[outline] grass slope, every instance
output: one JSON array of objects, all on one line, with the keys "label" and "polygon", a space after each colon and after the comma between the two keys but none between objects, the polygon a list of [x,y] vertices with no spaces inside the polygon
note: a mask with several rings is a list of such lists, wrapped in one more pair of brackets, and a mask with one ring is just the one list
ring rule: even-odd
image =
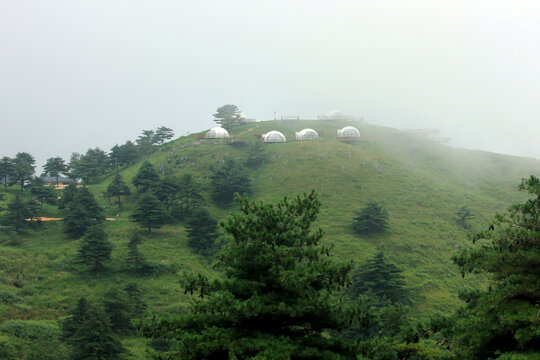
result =
[{"label": "grass slope", "polygon": [[[450,258],[457,247],[468,246],[467,231],[456,224],[455,211],[466,204],[476,216],[470,223],[475,230],[485,227],[494,214],[523,199],[525,195],[517,192],[517,185],[522,177],[540,173],[540,161],[477,151],[455,149],[403,134],[396,130],[362,123],[353,123],[360,131],[365,141],[354,143],[342,143],[335,139],[336,130],[351,123],[319,121],[269,121],[244,125],[233,130],[236,139],[253,140],[260,134],[275,129],[283,132],[290,142],[279,144],[265,144],[267,156],[263,166],[252,173],[254,192],[251,197],[258,200],[275,201],[314,189],[319,193],[323,206],[317,225],[325,229],[324,241],[335,245],[335,254],[343,260],[353,259],[360,265],[380,247],[385,248],[389,259],[405,271],[406,281],[414,297],[416,315],[420,317],[449,312],[458,304],[457,289],[482,279],[468,278],[462,280]],[[129,232],[136,226],[127,220],[135,199],[127,200],[122,211],[107,201],[104,193],[113,176],[109,175],[89,187],[106,209],[107,216],[118,219],[106,223],[106,229],[115,247],[109,271],[98,278],[79,272],[73,262],[79,241],[65,238],[58,222],[44,223],[39,231],[29,230],[22,238],[22,246],[9,246],[5,240],[15,236],[6,230],[0,231],[4,243],[0,247],[0,322],[15,319],[49,320],[58,319],[83,295],[97,302],[109,288],[134,282],[140,285],[151,314],[175,313],[183,310],[190,300],[177,283],[182,271],[191,270],[212,274],[211,264],[188,249],[182,224],[165,226],[146,238],[140,248],[149,260],[159,265],[162,272],[154,276],[139,277],[126,271],[124,263]],[[245,158],[245,148],[242,143],[228,144],[218,141],[196,141],[197,133],[166,144],[147,158],[164,174],[191,173],[206,186],[206,198],[210,199],[209,175],[226,157]],[[350,226],[355,211],[371,200],[377,200],[386,207],[390,215],[390,230],[385,234],[363,237],[354,234]],[[318,141],[294,142],[294,132],[307,127],[314,128],[323,136]],[[128,338],[125,343],[135,354],[144,357],[144,344],[140,339]],[[208,208],[215,217],[223,220],[234,208],[222,209],[212,205]],[[142,161],[121,171],[125,180],[130,183]],[[54,207],[45,206],[44,214],[57,216],[61,214]],[[0,332],[1,336],[13,339],[12,335]],[[8,200],[16,190],[15,186],[8,195]]]}]

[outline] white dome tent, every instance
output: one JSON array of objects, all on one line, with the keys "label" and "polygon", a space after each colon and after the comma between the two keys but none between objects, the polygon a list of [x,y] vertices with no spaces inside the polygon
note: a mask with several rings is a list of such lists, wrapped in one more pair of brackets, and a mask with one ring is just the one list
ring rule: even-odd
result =
[{"label": "white dome tent", "polygon": [[301,132],[296,132],[296,140],[302,141],[305,140],[310,140],[319,138],[319,137],[318,133],[314,130],[309,128],[307,128],[300,131]]},{"label": "white dome tent", "polygon": [[213,139],[228,138],[229,136],[229,134],[226,129],[225,129],[221,127],[215,127],[211,129],[210,130],[205,136],[205,138],[209,139]]},{"label": "white dome tent", "polygon": [[286,142],[286,138],[281,132],[273,130],[267,133],[263,134],[262,135],[263,142],[270,143],[277,143]]},{"label": "white dome tent", "polygon": [[347,126],[343,128],[338,130],[337,131],[337,137],[340,138],[360,138],[360,133],[358,129],[354,127],[350,126]]}]

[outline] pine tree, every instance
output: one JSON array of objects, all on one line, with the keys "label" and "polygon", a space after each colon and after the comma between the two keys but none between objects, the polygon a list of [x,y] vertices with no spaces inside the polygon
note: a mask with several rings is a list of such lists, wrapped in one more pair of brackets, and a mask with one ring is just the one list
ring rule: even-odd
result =
[{"label": "pine tree", "polygon": [[123,290],[125,291],[131,310],[132,317],[137,318],[135,317],[141,318],[144,314],[148,306],[142,301],[142,292],[139,288],[136,283],[130,283],[125,286]]},{"label": "pine tree", "polygon": [[8,204],[7,211],[3,219],[2,223],[5,225],[12,226],[17,233],[22,228],[31,226],[36,222],[32,221],[27,221],[27,219],[34,219],[37,215],[39,210],[39,206],[34,202],[25,202],[20,194],[16,194],[15,198]]},{"label": "pine tree", "polygon": [[63,220],[64,230],[65,233],[72,237],[80,237],[92,226],[102,223],[105,219],[102,210],[97,203],[94,197],[85,186],[75,191],[73,195],[73,199],[68,203],[66,215]]},{"label": "pine tree", "polygon": [[247,152],[247,158],[245,163],[248,168],[254,170],[260,167],[265,160],[266,154],[263,144],[259,141],[255,141],[249,145]]},{"label": "pine tree", "polygon": [[111,148],[110,153],[108,154],[110,162],[116,169],[117,171],[121,165],[125,165],[133,163],[139,156],[139,152],[136,145],[131,141],[127,141],[126,143],[120,146],[117,144]]},{"label": "pine tree", "polygon": [[69,315],[62,323],[62,329],[63,337],[66,339],[72,338],[79,328],[81,324],[87,320],[87,313],[90,305],[86,298],[83,297],[78,301],[76,306],[72,310]]},{"label": "pine tree", "polygon": [[462,206],[456,213],[457,219],[457,223],[462,227],[465,229],[469,228],[469,224],[466,222],[470,219],[474,218],[474,216],[471,211],[467,206]]},{"label": "pine tree", "polygon": [[34,185],[34,183],[30,189],[30,193],[33,199],[35,199],[39,203],[41,210],[43,207],[43,203],[52,204],[56,203],[57,195],[54,189],[47,186],[39,185]]},{"label": "pine tree", "polygon": [[330,254],[330,248],[319,244],[323,234],[320,229],[312,232],[310,228],[319,211],[320,204],[314,192],[290,201],[285,199],[277,204],[257,203],[240,199],[240,212],[232,215],[224,225],[225,230],[230,236],[229,243],[221,255],[217,267],[225,273],[223,279],[211,282],[202,275],[186,277],[184,284],[186,292],[199,294],[202,299],[188,312],[170,320],[162,320],[143,327],[146,335],[173,342],[174,346],[168,358],[201,359],[255,358],[260,359],[356,359],[352,344],[346,340],[328,336],[328,329],[340,330],[347,326],[352,317],[347,305],[334,296],[347,282],[351,265],[338,262]]},{"label": "pine tree", "polygon": [[196,210],[188,220],[186,229],[188,241],[188,245],[197,253],[207,256],[211,254],[214,249],[215,243],[218,236],[217,220],[213,219],[207,209],[201,208]]},{"label": "pine tree", "polygon": [[353,279],[351,288],[349,289],[350,293],[355,299],[362,295],[366,295],[369,297],[374,297],[375,302],[381,304],[386,300],[392,303],[400,303],[404,304],[408,303],[408,299],[407,292],[404,287],[405,283],[403,279],[402,272],[399,268],[385,260],[384,252],[380,249],[372,258],[368,259],[367,263],[355,271],[352,278]]},{"label": "pine tree", "polygon": [[251,192],[251,183],[246,168],[235,160],[229,158],[225,160],[225,163],[212,174],[211,177],[212,197],[215,202],[220,205],[229,205],[233,200],[235,192],[241,195],[249,195]]},{"label": "pine tree", "polygon": [[110,168],[110,162],[106,152],[97,147],[93,149],[89,148],[85,154],[73,153],[68,166],[69,170],[69,176],[74,179],[82,179],[84,183],[88,184],[97,177],[107,172]]},{"label": "pine tree", "polygon": [[201,184],[197,182],[191,174],[183,174],[179,179],[178,203],[180,214],[182,218],[188,217],[198,208],[205,203],[204,197],[202,195],[202,188]]},{"label": "pine tree", "polygon": [[106,315],[99,307],[94,306],[90,306],[86,312],[85,318],[78,326],[74,334],[68,338],[68,342],[73,349],[71,359],[76,360],[87,360],[91,359],[102,360],[106,360],[123,359],[127,351],[122,345],[120,340],[113,331]]},{"label": "pine tree", "polygon": [[157,128],[154,134],[153,141],[155,143],[159,145],[161,145],[165,142],[173,138],[174,136],[174,131],[170,128],[163,126]]},{"label": "pine tree", "polygon": [[26,181],[31,179],[34,173],[35,169],[35,160],[32,155],[26,152],[19,152],[11,162],[12,166],[12,172],[13,180],[17,180],[20,184],[20,189],[22,193],[24,186]]},{"label": "pine tree", "polygon": [[496,215],[495,220],[488,230],[477,233],[472,238],[475,248],[462,250],[452,259],[462,269],[462,276],[470,272],[482,274],[490,282],[487,289],[477,289],[461,292],[460,297],[467,304],[455,314],[456,322],[448,329],[456,347],[461,347],[460,358],[475,359],[501,358],[510,359],[540,358],[540,324],[538,316],[538,310],[540,302],[540,217],[540,178],[533,176],[527,179],[523,179],[519,188],[534,196],[523,203],[511,206],[506,214]]},{"label": "pine tree", "polygon": [[132,181],[133,185],[137,187],[141,193],[147,192],[151,186],[155,185],[159,181],[159,176],[155,169],[151,163],[146,160],[141,166]]},{"label": "pine tree", "polygon": [[107,236],[101,226],[94,226],[89,228],[85,236],[81,239],[81,243],[77,255],[76,262],[85,265],[89,266],[92,271],[97,275],[99,275],[100,271],[104,269],[104,263],[111,259],[112,244],[107,240]]},{"label": "pine tree", "polygon": [[128,248],[128,252],[126,258],[126,262],[131,266],[132,266],[135,272],[141,272],[145,264],[145,260],[143,256],[138,249],[138,245],[142,242],[142,238],[138,231],[134,231],[131,236],[129,242],[127,246]]},{"label": "pine tree", "polygon": [[155,147],[155,132],[152,130],[143,130],[141,135],[136,139],[137,146],[138,148],[138,152],[142,154],[143,155],[147,155],[153,152]]},{"label": "pine tree", "polygon": [[213,115],[215,119],[214,121],[227,130],[231,130],[235,126],[240,125],[240,111],[236,105],[231,104],[227,104],[218,108],[215,114]]},{"label": "pine tree", "polygon": [[62,190],[60,200],[59,198],[58,204],[58,208],[61,209],[65,209],[72,202],[75,197],[75,195],[79,189],[77,187],[76,183],[72,181],[67,187]]},{"label": "pine tree", "polygon": [[121,196],[126,196],[131,194],[130,190],[127,184],[124,182],[122,176],[117,171],[114,178],[107,188],[107,197],[111,198],[116,196],[119,207],[121,208]]},{"label": "pine tree", "polygon": [[370,201],[365,207],[356,213],[353,224],[353,229],[359,234],[371,234],[375,233],[384,232],[388,227],[388,212],[380,205],[374,201]]},{"label": "pine tree", "polygon": [[128,334],[134,332],[134,328],[131,322],[131,307],[128,299],[124,291],[120,289],[114,288],[105,294],[103,301],[103,306],[105,313],[109,319],[111,327],[115,334]]},{"label": "pine tree", "polygon": [[56,186],[58,186],[58,179],[60,174],[63,174],[67,172],[67,167],[64,160],[62,158],[58,157],[54,157],[52,158],[47,159],[46,163],[43,168],[46,175],[57,178],[56,179]]},{"label": "pine tree", "polygon": [[0,178],[4,184],[5,191],[7,192],[7,189],[9,177],[13,175],[13,161],[11,158],[7,157],[3,157],[0,161]]},{"label": "pine tree", "polygon": [[150,194],[144,194],[139,200],[136,208],[130,217],[133,222],[136,222],[147,228],[150,234],[153,228],[157,228],[166,221],[166,214],[161,205],[158,199],[154,195]]},{"label": "pine tree", "polygon": [[154,188],[153,194],[159,199],[167,211],[171,210],[177,201],[179,197],[180,185],[179,186],[180,181],[178,178],[171,176],[166,176],[159,179]]}]

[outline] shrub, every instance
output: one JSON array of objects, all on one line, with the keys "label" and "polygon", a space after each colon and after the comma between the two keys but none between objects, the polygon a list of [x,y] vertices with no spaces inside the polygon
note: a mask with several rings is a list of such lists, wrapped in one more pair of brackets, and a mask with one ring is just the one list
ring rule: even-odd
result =
[{"label": "shrub", "polygon": [[21,302],[21,300],[19,296],[18,296],[10,290],[4,289],[0,289],[0,303],[7,304],[13,304]]},{"label": "shrub", "polygon": [[14,360],[17,358],[15,349],[9,344],[6,341],[0,340],[0,359],[9,360]]},{"label": "shrub", "polygon": [[13,335],[22,339],[28,340],[51,341],[58,339],[61,333],[59,328],[56,322],[50,321],[26,320],[7,320],[0,326],[0,330]]}]

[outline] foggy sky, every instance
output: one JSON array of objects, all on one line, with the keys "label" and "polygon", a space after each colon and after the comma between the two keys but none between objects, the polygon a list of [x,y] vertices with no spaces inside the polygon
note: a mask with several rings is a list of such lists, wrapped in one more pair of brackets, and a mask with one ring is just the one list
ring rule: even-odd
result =
[{"label": "foggy sky", "polygon": [[453,146],[540,158],[540,2],[536,0],[486,1],[462,0],[354,1],[350,0],[260,1],[221,0],[177,1],[4,1],[0,3],[0,156],[13,156],[20,151],[29,151],[42,164],[47,157],[60,156],[68,159],[71,152],[83,152],[92,145],[108,150],[115,144],[135,139],[141,130],[166,125],[180,135],[213,127],[212,113],[222,104],[235,103],[247,116],[267,120],[284,115],[299,115],[308,119],[331,110],[362,116],[370,123],[401,128],[439,128],[442,136],[452,137]]}]

